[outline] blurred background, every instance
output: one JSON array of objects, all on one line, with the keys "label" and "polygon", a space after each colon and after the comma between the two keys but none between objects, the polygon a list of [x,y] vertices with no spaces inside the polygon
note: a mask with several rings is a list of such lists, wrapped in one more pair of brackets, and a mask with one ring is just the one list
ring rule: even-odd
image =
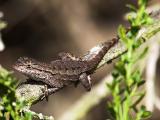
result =
[{"label": "blurred background", "polygon": [[[123,20],[124,14],[129,10],[124,6],[130,3],[135,4],[137,0],[0,0],[0,10],[4,15],[3,20],[7,22],[7,28],[1,31],[2,35],[2,38],[6,48],[3,52],[0,52],[0,64],[4,67],[10,70],[13,70],[11,66],[20,56],[27,56],[32,57],[40,61],[49,62],[56,59],[59,52],[70,52],[78,56],[85,54],[88,50],[99,43],[110,39],[116,36],[118,24],[128,24]],[[82,95],[87,92],[79,85],[78,88],[70,87],[65,88],[65,90],[58,92],[50,97],[48,102],[44,101],[40,102],[32,107],[33,110],[37,112],[41,112],[47,115],[52,115],[56,118],[58,118],[74,103],[81,98]],[[106,107],[107,99],[103,99],[101,103],[89,112],[84,120],[105,120],[107,117],[107,111]],[[96,72],[92,77],[93,81],[93,85],[95,85],[111,71],[113,64],[109,64],[111,65],[107,65]],[[15,75],[19,80],[25,80],[26,78],[22,75],[16,72]],[[160,1],[157,0],[150,0],[149,5],[156,4]],[[152,119],[154,120],[158,120],[157,114],[155,114]]]}]

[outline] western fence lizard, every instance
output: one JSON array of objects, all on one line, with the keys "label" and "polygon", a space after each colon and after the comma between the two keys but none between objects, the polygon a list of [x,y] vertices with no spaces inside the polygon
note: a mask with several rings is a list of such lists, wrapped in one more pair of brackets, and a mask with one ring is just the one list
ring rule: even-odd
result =
[{"label": "western fence lizard", "polygon": [[109,41],[105,42],[90,50],[87,54],[80,58],[75,57],[69,53],[59,53],[60,59],[53,61],[52,62],[48,64],[37,61],[34,59],[26,57],[20,57],[13,66],[13,68],[19,72],[20,72],[25,75],[31,79],[36,81],[40,81],[50,86],[50,87],[61,88],[68,85],[68,84],[73,83],[76,85],[76,84],[80,83],[85,87],[87,91],[90,91],[91,87],[90,75],[94,72],[97,66],[109,49],[113,46],[118,42],[118,39],[116,38]]}]

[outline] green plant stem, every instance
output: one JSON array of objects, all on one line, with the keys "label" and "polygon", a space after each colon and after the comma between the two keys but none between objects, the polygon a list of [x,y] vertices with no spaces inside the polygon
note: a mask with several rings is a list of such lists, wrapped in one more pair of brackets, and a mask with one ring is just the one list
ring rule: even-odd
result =
[{"label": "green plant stem", "polygon": [[[131,106],[136,107],[138,107],[136,105],[141,101],[144,96],[144,94],[140,91],[138,91],[139,87],[141,87],[137,85],[144,80],[141,79],[142,73],[139,72],[140,68],[138,66],[137,70],[134,70],[134,64],[138,63],[139,60],[142,59],[147,51],[147,48],[144,49],[143,52],[136,53],[136,51],[140,46],[143,42],[142,40],[145,40],[145,37],[151,37],[153,33],[149,33],[144,37],[140,38],[136,37],[139,35],[138,32],[141,27],[152,23],[153,25],[153,19],[151,19],[149,15],[145,12],[145,8],[147,3],[147,0],[138,0],[138,7],[140,8],[135,8],[135,10],[130,13],[127,20],[128,20],[130,24],[130,28],[128,31],[121,25],[118,30],[118,34],[120,38],[125,45],[128,50],[127,50],[126,54],[123,55],[117,63],[114,70],[113,75],[114,82],[108,86],[113,96],[113,102],[109,102],[109,109],[111,112],[112,116],[118,120],[132,120],[130,119],[135,118],[138,120],[148,117],[151,113],[150,112],[146,110],[145,106],[141,106],[135,113],[134,117],[130,115],[132,108]],[[119,94],[122,89],[118,87],[118,88],[115,86],[119,86],[122,85],[126,88],[123,92],[124,93]],[[134,96],[138,93],[140,93],[140,96]],[[120,113],[122,117],[118,119]],[[115,98],[119,97],[122,99],[117,99]],[[121,107],[117,110],[116,109],[117,107]],[[119,81],[119,78],[121,78],[121,81]],[[121,105],[119,105],[119,102],[121,102]],[[134,100],[135,98],[139,100]],[[133,87],[130,86],[132,85]],[[136,104],[133,103],[135,102]]]}]

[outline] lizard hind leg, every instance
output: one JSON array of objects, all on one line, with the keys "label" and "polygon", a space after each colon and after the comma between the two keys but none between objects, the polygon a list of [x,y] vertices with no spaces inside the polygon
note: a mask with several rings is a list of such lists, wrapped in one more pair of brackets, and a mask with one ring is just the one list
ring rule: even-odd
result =
[{"label": "lizard hind leg", "polygon": [[79,78],[79,79],[81,83],[87,91],[90,91],[91,89],[91,83],[90,76],[85,73],[82,73]]}]

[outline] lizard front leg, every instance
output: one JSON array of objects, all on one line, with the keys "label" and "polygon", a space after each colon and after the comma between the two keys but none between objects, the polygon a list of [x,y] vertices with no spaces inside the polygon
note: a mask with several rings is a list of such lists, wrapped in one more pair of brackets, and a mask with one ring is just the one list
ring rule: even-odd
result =
[{"label": "lizard front leg", "polygon": [[48,95],[49,97],[48,87],[46,84],[44,90],[45,90],[44,93],[46,100],[47,102],[49,98]]},{"label": "lizard front leg", "polygon": [[49,98],[48,95],[49,97],[48,86],[46,85],[44,85],[44,89],[42,89],[44,93],[44,95],[41,99],[42,101],[45,97],[46,99],[47,103]]},{"label": "lizard front leg", "polygon": [[90,78],[91,80],[90,75],[85,74],[87,73],[82,73],[79,78],[79,79],[81,83],[87,91],[90,91],[91,89],[91,83]]}]

